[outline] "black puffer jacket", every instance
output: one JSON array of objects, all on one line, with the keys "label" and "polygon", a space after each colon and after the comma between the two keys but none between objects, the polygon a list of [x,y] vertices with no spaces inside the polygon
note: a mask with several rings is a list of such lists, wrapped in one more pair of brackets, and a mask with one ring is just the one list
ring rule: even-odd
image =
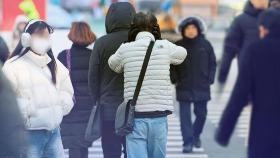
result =
[{"label": "black puffer jacket", "polygon": [[232,60],[237,56],[240,60],[240,58],[244,52],[244,51],[249,45],[258,40],[259,40],[258,19],[259,16],[262,11],[262,10],[255,9],[251,3],[252,2],[248,2],[245,7],[244,12],[242,14],[235,18],[226,37],[224,44],[224,51],[221,65],[218,77],[218,79],[220,83],[224,83],[226,81],[230,68]]},{"label": "black puffer jacket", "polygon": [[[95,104],[89,90],[88,85],[89,58],[91,54],[91,50],[85,47],[73,44],[70,50],[71,56],[71,70],[70,74],[72,83],[73,85],[76,102],[70,114],[64,117],[61,126],[61,131],[64,148],[69,148],[86,147],[91,145],[91,142],[85,141],[84,137],[85,131],[89,118],[92,109]],[[67,68],[67,57],[66,59],[67,49],[59,54],[58,58]]]},{"label": "black puffer jacket", "polygon": [[185,23],[182,29],[182,36],[187,25],[194,24],[198,28],[199,32],[199,36],[194,39],[189,39],[186,37],[176,42],[177,45],[182,46],[186,49],[188,53],[188,58],[180,65],[171,67],[171,78],[174,83],[176,83],[177,97],[177,101],[207,101],[211,99],[210,94],[210,85],[214,83],[216,68],[216,59],[213,48],[210,43],[206,40],[201,32],[203,29],[199,22],[197,18],[193,18],[193,20],[189,20],[189,22]]},{"label": "black puffer jacket", "polygon": [[118,74],[114,72],[109,68],[108,61],[109,57],[114,54],[121,44],[128,40],[128,32],[132,18],[135,13],[133,6],[129,3],[125,2],[119,2],[111,5],[107,14],[105,23],[106,27],[107,35],[104,36],[98,39],[95,44],[90,60],[89,86],[94,97],[94,101],[100,100],[100,104],[102,108],[103,114],[103,119],[107,121],[115,121],[116,110],[123,100],[123,92],[124,87],[123,83],[124,81],[123,74]]}]

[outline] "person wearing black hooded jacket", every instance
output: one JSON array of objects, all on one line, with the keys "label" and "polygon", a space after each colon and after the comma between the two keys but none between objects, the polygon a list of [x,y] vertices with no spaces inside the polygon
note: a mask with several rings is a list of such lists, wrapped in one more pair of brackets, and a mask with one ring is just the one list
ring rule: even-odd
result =
[{"label": "person wearing black hooded jacket", "polygon": [[268,7],[269,1],[267,0],[249,0],[246,4],[244,11],[241,15],[237,16],[232,23],[230,28],[226,36],[224,44],[224,51],[221,63],[220,69],[218,75],[218,79],[219,83],[224,84],[226,81],[230,70],[231,64],[234,58],[237,57],[239,62],[241,59],[245,49],[251,44],[259,40],[258,31],[258,25],[257,23],[259,15]]},{"label": "person wearing black hooded jacket", "polygon": [[[183,152],[186,153],[192,152],[193,145],[198,148],[201,147],[200,135],[201,135],[206,120],[207,112],[207,103],[210,99],[210,85],[214,83],[216,68],[216,59],[212,45],[210,43],[204,36],[205,27],[200,19],[196,17],[189,17],[180,24],[179,29],[182,33],[183,39],[176,42],[177,45],[182,46],[187,50],[189,54],[189,58],[184,61],[181,65],[175,66],[171,68],[171,79],[176,85],[177,99],[180,104],[180,113],[181,129],[184,143],[183,146]],[[194,124],[192,124],[191,117],[191,103],[194,103],[194,110],[196,117]]]},{"label": "person wearing black hooded jacket", "polygon": [[121,157],[122,145],[124,138],[119,137],[115,133],[115,129],[114,125],[116,113],[118,106],[123,102],[124,81],[123,74],[118,74],[111,70],[108,64],[108,60],[110,56],[114,54],[121,44],[128,41],[128,32],[135,10],[131,4],[127,2],[118,2],[111,5],[108,11],[105,22],[107,35],[103,36],[96,41],[93,51],[90,58],[89,73],[89,85],[91,92],[93,96],[94,102],[99,102],[101,109],[102,121],[102,145],[104,156],[104,158],[116,158]]}]

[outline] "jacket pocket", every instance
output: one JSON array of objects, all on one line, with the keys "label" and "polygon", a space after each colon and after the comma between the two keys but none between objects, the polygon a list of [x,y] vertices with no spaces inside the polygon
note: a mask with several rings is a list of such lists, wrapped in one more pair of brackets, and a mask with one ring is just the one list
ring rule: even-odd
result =
[{"label": "jacket pocket", "polygon": [[29,128],[34,129],[53,129],[54,127],[54,120],[55,120],[53,115],[55,115],[51,107],[47,107],[49,108],[38,109],[37,111],[37,115],[32,117],[30,117],[30,124]]}]

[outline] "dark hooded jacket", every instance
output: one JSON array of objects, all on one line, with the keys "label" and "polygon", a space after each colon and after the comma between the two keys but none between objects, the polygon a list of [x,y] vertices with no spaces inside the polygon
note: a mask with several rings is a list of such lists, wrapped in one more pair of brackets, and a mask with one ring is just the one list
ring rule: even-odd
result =
[{"label": "dark hooded jacket", "polygon": [[[176,42],[176,44],[183,47],[187,50],[188,54],[188,58],[180,65],[171,67],[171,78],[172,82],[176,83],[177,101],[206,101],[210,100],[210,85],[214,83],[216,68],[216,59],[214,51],[212,46],[209,41],[205,39],[204,34],[202,33],[205,29],[203,27],[202,22],[198,19],[193,17],[185,20],[181,24],[179,29],[182,33],[183,39]],[[186,27],[191,24],[194,24],[198,29],[199,35],[194,39],[190,39],[184,36],[184,31]]]},{"label": "dark hooded jacket", "polygon": [[93,96],[94,102],[98,102],[101,106],[103,118],[106,121],[115,121],[116,110],[123,100],[123,93],[124,89],[123,84],[124,81],[123,74],[118,74],[114,72],[109,68],[108,61],[109,57],[114,54],[121,44],[128,40],[128,32],[135,10],[131,4],[126,2],[119,2],[111,5],[107,14],[105,23],[107,35],[104,36],[97,40],[90,58],[89,75],[89,86]]},{"label": "dark hooded jacket", "polygon": [[216,136],[216,140],[222,145],[228,145],[230,137],[234,130],[234,128],[243,109],[247,104],[248,96],[251,96],[252,104],[252,109],[249,139],[249,158],[280,158],[280,128],[279,123],[280,117],[279,113],[280,109],[280,72],[280,46],[279,48],[280,41],[280,11],[277,16],[275,13],[267,15],[268,22],[273,18],[277,18],[273,23],[273,25],[269,25],[269,35],[263,39],[256,42],[249,46],[246,50],[246,52],[240,62],[240,68],[238,78],[228,104],[222,116]]},{"label": "dark hooded jacket", "polygon": [[251,2],[248,2],[246,5],[243,13],[234,19],[234,20],[225,39],[224,46],[224,51],[221,64],[220,70],[218,75],[218,79],[220,83],[225,83],[226,80],[229,72],[232,61],[237,56],[239,60],[240,58],[244,52],[245,49],[251,44],[259,40],[258,19],[259,16],[262,11],[262,10],[255,9]]}]

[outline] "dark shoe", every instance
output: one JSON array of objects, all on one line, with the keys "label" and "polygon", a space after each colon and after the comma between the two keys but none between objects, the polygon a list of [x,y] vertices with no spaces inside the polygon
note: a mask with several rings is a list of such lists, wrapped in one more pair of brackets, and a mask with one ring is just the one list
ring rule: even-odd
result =
[{"label": "dark shoe", "polygon": [[195,138],[194,141],[194,147],[197,148],[201,148],[202,144],[200,139],[199,138]]},{"label": "dark shoe", "polygon": [[193,145],[191,144],[187,144],[189,145],[185,145],[183,148],[183,153],[192,153],[193,151]]}]

